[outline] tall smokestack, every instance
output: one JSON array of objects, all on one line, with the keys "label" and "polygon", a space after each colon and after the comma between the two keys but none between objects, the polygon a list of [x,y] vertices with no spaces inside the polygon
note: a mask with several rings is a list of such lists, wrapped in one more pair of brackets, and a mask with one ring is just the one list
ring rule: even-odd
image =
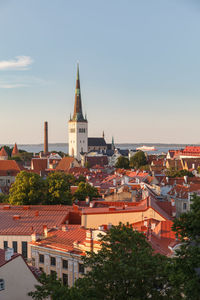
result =
[{"label": "tall smokestack", "polygon": [[46,120],[44,123],[44,154],[47,155],[48,153],[48,123]]}]

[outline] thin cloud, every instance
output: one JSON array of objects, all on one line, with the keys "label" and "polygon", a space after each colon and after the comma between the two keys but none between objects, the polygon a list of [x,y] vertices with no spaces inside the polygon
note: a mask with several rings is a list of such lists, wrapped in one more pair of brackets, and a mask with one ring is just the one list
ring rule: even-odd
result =
[{"label": "thin cloud", "polygon": [[0,84],[0,89],[11,89],[15,88],[28,87],[28,85],[24,84]]},{"label": "thin cloud", "polygon": [[17,56],[15,59],[11,60],[0,61],[0,69],[1,71],[6,70],[27,70],[29,66],[33,63],[33,59],[29,56]]},{"label": "thin cloud", "polygon": [[0,89],[8,89],[23,88],[30,87],[45,86],[51,84],[51,85],[55,83],[45,79],[33,76],[23,76],[11,75],[7,75],[9,76],[4,76],[4,78],[0,78]]}]

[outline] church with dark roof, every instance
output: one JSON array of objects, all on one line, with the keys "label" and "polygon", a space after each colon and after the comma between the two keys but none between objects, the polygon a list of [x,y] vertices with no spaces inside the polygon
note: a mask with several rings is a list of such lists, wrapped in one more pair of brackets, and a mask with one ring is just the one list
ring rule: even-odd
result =
[{"label": "church with dark roof", "polygon": [[73,156],[79,160],[81,159],[81,154],[86,153],[93,151],[104,152],[104,153],[108,150],[114,150],[114,141],[112,141],[112,144],[108,144],[105,142],[104,133],[103,133],[102,137],[88,137],[88,123],[87,118],[83,116],[82,105],[80,85],[79,66],[77,64],[77,73],[76,84],[75,95],[74,112],[72,118],[70,115],[70,119],[68,123],[68,133],[69,155]]}]

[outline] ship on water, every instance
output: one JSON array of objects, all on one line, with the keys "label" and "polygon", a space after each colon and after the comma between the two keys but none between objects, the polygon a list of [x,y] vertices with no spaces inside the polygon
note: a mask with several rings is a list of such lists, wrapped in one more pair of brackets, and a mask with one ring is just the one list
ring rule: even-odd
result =
[{"label": "ship on water", "polygon": [[147,146],[143,145],[143,146],[136,148],[136,150],[147,151],[157,151],[157,149],[153,146]]}]

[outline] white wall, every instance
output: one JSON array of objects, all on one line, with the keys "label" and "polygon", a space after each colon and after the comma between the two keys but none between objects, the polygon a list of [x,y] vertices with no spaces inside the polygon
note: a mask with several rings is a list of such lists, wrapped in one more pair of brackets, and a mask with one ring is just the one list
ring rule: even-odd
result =
[{"label": "white wall", "polygon": [[38,284],[38,282],[33,274],[29,268],[26,264],[21,256],[19,256],[4,265],[0,268],[0,278],[4,280],[5,284],[5,289],[0,291],[0,299],[3,300],[29,300],[32,298],[27,295],[29,291],[34,291],[35,289],[34,285]]},{"label": "white wall", "polygon": [[[69,147],[69,155],[72,156],[73,156],[79,160],[80,160],[80,152],[88,152],[88,124],[87,122],[83,122],[69,121],[68,124],[68,133],[69,141],[68,139]],[[86,131],[84,132],[80,132],[80,129],[84,129]]]}]

